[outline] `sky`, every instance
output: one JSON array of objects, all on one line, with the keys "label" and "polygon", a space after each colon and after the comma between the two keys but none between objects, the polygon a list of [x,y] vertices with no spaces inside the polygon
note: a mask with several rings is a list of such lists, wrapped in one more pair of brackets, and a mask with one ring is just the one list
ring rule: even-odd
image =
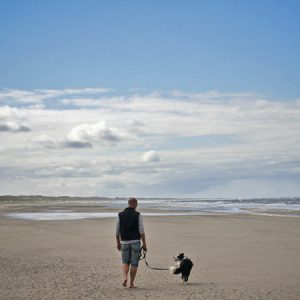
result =
[{"label": "sky", "polygon": [[220,197],[233,198],[300,196],[300,191],[300,36],[300,1],[213,1],[92,1],[31,1],[2,1],[0,7],[0,194],[28,194],[90,196],[185,197]]}]

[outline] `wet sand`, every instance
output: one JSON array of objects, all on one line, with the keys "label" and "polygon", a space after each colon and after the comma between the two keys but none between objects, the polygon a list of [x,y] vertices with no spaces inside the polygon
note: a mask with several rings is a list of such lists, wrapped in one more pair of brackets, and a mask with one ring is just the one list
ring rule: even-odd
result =
[{"label": "wet sand", "polygon": [[172,257],[177,253],[182,251],[193,260],[194,265],[188,285],[182,284],[179,276],[172,275],[167,271],[157,271],[148,269],[142,260],[136,280],[137,289],[123,288],[120,264],[120,254],[116,249],[114,233],[115,219],[94,219],[63,221],[33,221],[9,219],[2,215],[3,211],[21,211],[21,208],[5,207],[0,214],[0,299],[215,299],[300,299],[300,217],[288,217],[239,215],[217,216],[144,217],[149,250],[147,255],[149,264],[155,267],[167,267],[174,264]]}]

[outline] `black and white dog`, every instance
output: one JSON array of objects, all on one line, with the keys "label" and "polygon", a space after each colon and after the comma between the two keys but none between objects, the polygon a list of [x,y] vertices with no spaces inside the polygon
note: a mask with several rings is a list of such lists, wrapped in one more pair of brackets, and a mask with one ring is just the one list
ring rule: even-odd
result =
[{"label": "black and white dog", "polygon": [[182,276],[181,277],[184,282],[187,282],[192,268],[193,267],[193,263],[192,262],[188,257],[184,256],[184,253],[181,253],[174,257],[174,260],[178,263],[178,267],[171,266],[169,269],[172,274],[180,274],[181,272]]}]

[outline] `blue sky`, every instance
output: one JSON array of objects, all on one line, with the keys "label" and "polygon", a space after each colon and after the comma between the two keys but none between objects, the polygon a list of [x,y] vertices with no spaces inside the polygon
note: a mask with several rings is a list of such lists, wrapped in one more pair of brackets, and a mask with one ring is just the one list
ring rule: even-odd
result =
[{"label": "blue sky", "polygon": [[140,88],[155,90],[168,90],[197,91],[220,90],[226,92],[256,92],[274,99],[291,99],[299,96],[300,48],[299,21],[300,1],[141,1],[90,1],[0,1],[1,48],[0,65],[0,87],[29,89],[40,88],[70,88],[103,86],[117,89]]},{"label": "blue sky", "polygon": [[0,1],[0,33],[0,194],[33,194],[85,196],[234,197],[238,198],[300,196],[300,66],[299,1],[96,1],[8,1]]}]

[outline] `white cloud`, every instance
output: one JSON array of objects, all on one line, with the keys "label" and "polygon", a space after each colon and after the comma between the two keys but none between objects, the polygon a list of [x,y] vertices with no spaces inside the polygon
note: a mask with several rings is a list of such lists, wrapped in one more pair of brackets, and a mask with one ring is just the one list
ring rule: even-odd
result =
[{"label": "white cloud", "polygon": [[31,131],[31,130],[30,126],[29,126],[24,123],[25,122],[25,118],[23,114],[19,110],[15,108],[11,108],[7,106],[3,106],[5,107],[0,107],[0,132],[27,132]]},{"label": "white cloud", "polygon": [[6,122],[8,123],[0,123],[0,132],[8,131],[11,132],[27,132],[31,131],[30,127],[23,125],[11,122]]},{"label": "white cloud", "polygon": [[44,146],[47,147],[51,148],[58,147],[59,145],[57,141],[50,137],[45,134],[42,134],[42,135],[35,137],[32,138],[32,141]]},{"label": "white cloud", "polygon": [[91,124],[83,124],[75,127],[71,129],[71,130],[67,136],[65,142],[66,146],[77,148],[82,148],[91,147],[95,143],[99,143],[104,142],[112,145],[119,142],[128,137],[127,135],[116,128],[108,127],[105,121],[102,121],[97,123]]},{"label": "white cloud", "polygon": [[4,101],[6,100],[11,101],[14,103],[21,103],[26,104],[39,103],[43,101],[48,99],[55,98],[67,95],[70,96],[85,95],[102,94],[107,93],[112,90],[101,88],[83,88],[79,89],[62,89],[58,90],[50,89],[37,89],[30,91],[26,90],[10,89],[5,89],[0,92],[0,101]]},{"label": "white cloud", "polygon": [[21,110],[18,109],[14,107],[5,106],[1,106],[0,109],[0,120],[7,119],[24,119],[25,116],[24,115]]},{"label": "white cloud", "polygon": [[142,158],[144,162],[159,162],[160,160],[160,158],[157,152],[153,151],[148,151],[143,154]]},{"label": "white cloud", "polygon": [[[61,91],[61,95],[65,95],[68,94],[72,95],[77,94],[101,94],[106,93],[110,91],[111,91],[111,89],[101,88],[83,88],[79,89],[71,89],[53,90],[56,91]],[[41,90],[39,91],[43,91],[45,90]]]},{"label": "white cloud", "polygon": [[62,99],[61,101],[63,105],[72,105],[82,107],[91,107],[100,106],[101,103],[99,99],[80,98],[79,98],[77,99]]}]

